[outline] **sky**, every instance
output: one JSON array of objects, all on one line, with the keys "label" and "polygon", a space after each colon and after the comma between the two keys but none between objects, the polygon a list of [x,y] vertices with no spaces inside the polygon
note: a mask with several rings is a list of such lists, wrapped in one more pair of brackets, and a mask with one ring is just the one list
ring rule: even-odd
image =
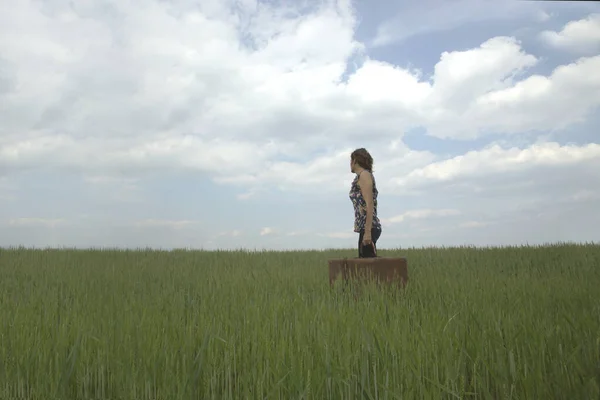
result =
[{"label": "sky", "polygon": [[388,0],[283,0],[102,0],[0,0],[0,246],[234,249],[297,249],[356,248],[358,236],[353,231],[353,210],[348,194],[353,177],[348,162],[353,149],[364,147],[373,155],[382,232],[378,248],[469,245],[484,246],[598,241],[600,237],[600,3],[594,2],[455,0],[392,1]]}]

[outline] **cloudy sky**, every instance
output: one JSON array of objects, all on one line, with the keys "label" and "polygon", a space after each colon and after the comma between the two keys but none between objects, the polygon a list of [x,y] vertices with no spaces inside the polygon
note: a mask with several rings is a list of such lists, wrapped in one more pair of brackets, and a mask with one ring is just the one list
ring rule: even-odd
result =
[{"label": "cloudy sky", "polygon": [[378,245],[387,248],[432,245],[544,243],[558,241],[597,241],[600,237],[600,5],[595,2],[545,2],[473,0],[392,1],[388,0],[282,0],[134,0],[0,0],[0,246],[86,246],[284,249],[291,248],[356,247],[352,208],[348,195],[350,181],[349,154],[356,147],[365,147],[373,154],[384,232]]}]

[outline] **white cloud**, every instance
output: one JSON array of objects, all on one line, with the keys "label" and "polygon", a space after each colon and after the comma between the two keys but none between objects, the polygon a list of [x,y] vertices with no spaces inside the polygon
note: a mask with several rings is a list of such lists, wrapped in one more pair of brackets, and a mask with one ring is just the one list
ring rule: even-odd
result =
[{"label": "white cloud", "polygon": [[[462,98],[468,99],[459,110],[444,109],[434,110],[431,119],[426,125],[431,135],[443,138],[471,139],[491,133],[515,134],[533,131],[558,131],[578,122],[584,121],[600,104],[600,57],[582,58],[570,64],[556,68],[549,77],[532,75],[511,85],[504,80],[518,70],[514,66],[499,71],[494,88],[491,79],[478,90],[475,75],[469,75],[462,88],[458,89],[454,97],[458,97],[469,91],[474,91],[472,97],[466,96]],[[515,41],[503,41],[502,47],[511,47],[515,45]],[[525,60],[527,56],[523,55],[523,65],[527,65]],[[512,56],[510,63],[516,65]],[[471,65],[477,65],[481,60]]]},{"label": "white cloud", "polygon": [[568,198],[574,202],[596,201],[600,201],[600,190],[596,189],[596,191],[588,189],[584,189],[578,191]]},{"label": "white cloud", "polygon": [[233,231],[222,232],[217,235],[219,237],[225,236],[228,237],[236,237],[241,236],[243,232],[240,230],[231,230]]},{"label": "white cloud", "polygon": [[55,218],[53,219],[34,217],[23,217],[19,218],[15,218],[11,219],[7,222],[9,226],[26,227],[41,227],[54,228],[67,223],[66,219],[59,219]]},{"label": "white cloud", "polygon": [[156,227],[159,228],[166,228],[178,230],[188,227],[193,226],[198,224],[198,221],[184,220],[173,220],[151,219],[147,219],[134,222],[133,226],[140,228]]},{"label": "white cloud", "polygon": [[459,227],[464,228],[479,228],[484,227],[488,225],[486,222],[478,221],[466,221],[468,222],[461,223],[459,226]]},{"label": "white cloud", "polygon": [[433,91],[430,101],[438,106],[440,110],[464,112],[472,105],[472,101],[485,94],[513,86],[515,77],[526,69],[535,65],[537,61],[536,57],[525,53],[518,42],[514,38],[506,37],[496,37],[482,43],[480,47],[464,51],[444,52],[435,67]]},{"label": "white cloud", "polygon": [[460,215],[461,211],[454,209],[416,209],[414,210],[410,210],[403,213],[383,220],[382,222],[390,225],[395,224],[401,223],[407,220],[424,219],[439,217],[453,216]]},{"label": "white cloud", "polygon": [[497,145],[493,145],[484,149],[470,151],[463,155],[430,164],[422,168],[415,169],[405,177],[397,178],[395,182],[399,187],[416,187],[427,184],[433,181],[444,182],[455,180],[462,178],[481,177],[512,172],[524,174],[532,170],[539,171],[549,167],[566,166],[572,165],[579,166],[589,166],[593,169],[596,165],[600,166],[600,144],[591,143],[585,146],[567,145],[562,146],[557,143],[539,143],[524,149],[514,147],[506,149]]},{"label": "white cloud", "polygon": [[292,231],[287,233],[286,235],[289,236],[300,236],[309,235],[310,233],[310,231],[306,230],[302,230],[298,231]]},{"label": "white cloud", "polygon": [[274,234],[275,232],[276,231],[272,228],[268,227],[265,227],[261,229],[260,234],[261,236],[265,236]]},{"label": "white cloud", "polygon": [[582,54],[597,55],[600,51],[600,13],[594,13],[583,19],[575,21],[571,21],[566,24],[560,32],[547,30],[540,33],[540,39],[548,45],[565,51]]},{"label": "white cloud", "polygon": [[251,198],[255,196],[257,192],[256,189],[253,189],[248,191],[237,195],[236,197],[240,200],[246,200]]},{"label": "white cloud", "polygon": [[535,13],[535,17],[538,22],[545,22],[551,19],[554,15],[551,13],[549,13],[544,10],[539,10]]},{"label": "white cloud", "polygon": [[351,239],[356,237],[357,238],[358,237],[356,233],[350,232],[330,232],[326,233],[318,233],[317,236],[335,239]]}]

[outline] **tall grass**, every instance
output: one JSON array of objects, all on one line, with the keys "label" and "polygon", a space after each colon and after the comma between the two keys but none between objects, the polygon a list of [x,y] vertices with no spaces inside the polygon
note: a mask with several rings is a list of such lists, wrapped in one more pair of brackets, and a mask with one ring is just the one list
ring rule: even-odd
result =
[{"label": "tall grass", "polygon": [[241,252],[53,250],[0,249],[0,399],[34,399],[406,399],[598,399],[600,395],[600,245],[556,245],[547,247],[415,249],[382,252],[383,256],[407,256],[409,263],[409,286],[397,295],[371,288],[356,299],[346,291],[328,288],[327,258],[354,256],[354,251],[258,253]]}]

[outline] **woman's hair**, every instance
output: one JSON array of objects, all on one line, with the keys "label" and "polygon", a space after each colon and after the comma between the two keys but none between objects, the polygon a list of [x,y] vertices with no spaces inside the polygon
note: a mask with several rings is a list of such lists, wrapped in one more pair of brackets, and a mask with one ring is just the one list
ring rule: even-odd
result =
[{"label": "woman's hair", "polygon": [[373,158],[365,148],[359,148],[352,152],[351,159],[357,163],[360,166],[370,172],[373,172]]}]

